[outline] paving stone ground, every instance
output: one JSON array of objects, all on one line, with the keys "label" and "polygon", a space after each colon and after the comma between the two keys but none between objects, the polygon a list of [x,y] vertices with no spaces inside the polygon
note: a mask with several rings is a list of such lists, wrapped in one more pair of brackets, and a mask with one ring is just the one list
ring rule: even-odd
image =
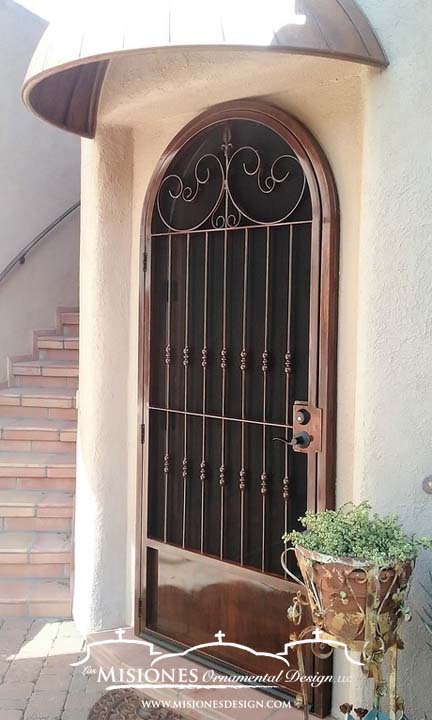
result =
[{"label": "paving stone ground", "polygon": [[81,658],[84,641],[72,621],[53,621],[42,619],[8,618],[0,621],[0,720],[86,720],[90,709],[107,687],[102,683],[96,683],[94,677],[83,675],[82,667],[72,668],[69,664]]}]

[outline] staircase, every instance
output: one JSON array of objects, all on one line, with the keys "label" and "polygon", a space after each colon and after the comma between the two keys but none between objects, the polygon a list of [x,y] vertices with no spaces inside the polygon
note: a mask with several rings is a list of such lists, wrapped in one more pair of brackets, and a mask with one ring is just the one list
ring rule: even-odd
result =
[{"label": "staircase", "polygon": [[76,466],[76,390],[78,385],[79,313],[75,310],[58,308],[56,330],[34,332],[34,355],[10,359],[9,387],[0,387],[0,616],[71,617],[71,591],[70,584],[72,553],[71,542]]}]

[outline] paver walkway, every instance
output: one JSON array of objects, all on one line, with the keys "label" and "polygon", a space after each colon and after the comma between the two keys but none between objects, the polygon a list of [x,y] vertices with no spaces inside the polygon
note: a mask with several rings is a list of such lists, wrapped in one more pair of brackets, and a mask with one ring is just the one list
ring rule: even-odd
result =
[{"label": "paver walkway", "polygon": [[83,674],[83,667],[73,668],[69,664],[80,658],[84,641],[77,631],[72,621],[53,621],[42,619],[8,618],[0,621],[0,720],[86,720],[90,709],[107,687],[102,683],[98,683],[96,678]]}]

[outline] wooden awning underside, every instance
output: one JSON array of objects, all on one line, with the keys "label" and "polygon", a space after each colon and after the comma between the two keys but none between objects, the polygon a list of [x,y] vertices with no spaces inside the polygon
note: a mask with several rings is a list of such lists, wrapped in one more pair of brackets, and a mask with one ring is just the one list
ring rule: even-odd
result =
[{"label": "wooden awning underside", "polygon": [[259,50],[273,52],[314,55],[361,63],[383,68],[388,64],[385,54],[368,20],[353,0],[261,0],[260,4],[246,0],[159,0],[155,3],[139,0],[119,0],[115,7],[103,2],[92,14],[80,15],[58,24],[50,25],[37,48],[27,73],[23,88],[24,103],[37,115],[59,127],[85,137],[95,137],[98,102],[105,73],[111,59],[130,53],[146,53],[159,49],[181,48]]}]

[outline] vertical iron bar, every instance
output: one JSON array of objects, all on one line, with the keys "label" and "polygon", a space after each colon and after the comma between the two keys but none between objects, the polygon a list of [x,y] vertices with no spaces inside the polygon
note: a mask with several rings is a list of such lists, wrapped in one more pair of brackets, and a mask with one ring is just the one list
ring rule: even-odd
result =
[{"label": "vertical iron bar", "polygon": [[225,475],[226,471],[225,462],[225,407],[227,356],[227,350],[226,346],[227,338],[227,251],[228,237],[227,230],[225,227],[224,236],[223,277],[223,319],[221,360],[222,380],[222,387],[221,392],[222,396],[221,407],[221,462],[219,474],[219,479],[221,496],[220,501],[220,558],[223,559],[224,543],[224,516],[225,506],[224,508],[225,495],[224,491],[226,480]]},{"label": "vertical iron bar", "polygon": [[243,279],[243,296],[242,319],[242,348],[240,356],[241,384],[241,464],[239,486],[241,495],[240,498],[240,562],[244,565],[244,493],[246,488],[245,447],[245,398],[246,382],[247,360],[246,338],[247,322],[247,303],[248,281],[248,244],[249,240],[248,233],[248,229],[244,230],[244,256]]},{"label": "vertical iron bar", "polygon": [[[288,279],[287,302],[287,336],[285,360],[285,365],[284,369],[286,378],[285,383],[285,421],[287,427],[290,419],[290,396],[291,378],[293,367],[293,361],[291,349],[292,300],[293,259],[293,227],[291,224],[289,231]],[[290,483],[289,472],[289,446],[285,443],[284,454],[284,473],[282,493],[283,493],[284,511],[284,533],[288,533],[288,514],[289,488]],[[285,428],[285,438],[288,442],[288,427]],[[285,549],[287,549],[287,543],[285,542]]]},{"label": "vertical iron bar", "polygon": [[[169,410],[170,386],[171,343],[171,303],[172,281],[172,237],[169,233],[168,240],[168,276],[167,299],[166,322],[166,339],[165,362],[166,367],[165,378],[165,400],[166,410]],[[164,472],[164,542],[167,542],[168,503],[168,488],[170,467],[169,444],[169,413],[166,411],[165,426],[165,445],[164,464],[163,468]]]},{"label": "vertical iron bar", "polygon": [[264,332],[264,350],[262,356],[263,386],[263,415],[262,438],[262,465],[261,484],[262,506],[262,557],[261,568],[264,573],[265,569],[266,531],[266,503],[268,488],[267,459],[266,448],[266,432],[267,410],[267,378],[269,358],[268,345],[269,284],[270,246],[270,227],[267,227],[266,238],[266,267],[265,290],[265,309]]},{"label": "vertical iron bar", "polygon": [[[285,426],[285,440],[288,440],[288,427],[290,420],[290,406],[291,378],[293,367],[293,361],[291,349],[291,329],[292,307],[292,290],[293,268],[293,226],[291,225],[289,231],[288,262],[288,280],[287,303],[287,338],[285,358]],[[284,505],[284,533],[288,533],[288,506],[290,485],[289,468],[289,446],[285,443],[284,477],[282,481],[282,494]],[[285,541],[284,545],[286,550],[288,545]]]},{"label": "vertical iron bar", "polygon": [[185,328],[183,356],[184,374],[184,447],[182,468],[183,484],[183,504],[182,527],[182,546],[184,549],[186,542],[186,518],[187,500],[188,478],[187,436],[187,423],[188,417],[187,413],[188,405],[187,399],[188,391],[188,376],[189,354],[188,340],[189,330],[189,271],[190,249],[190,236],[188,232],[186,247],[186,268],[185,291]]},{"label": "vertical iron bar", "polygon": [[[310,313],[308,378],[308,404],[318,408],[318,382],[319,360],[319,337],[320,315],[320,286],[321,264],[321,234],[322,230],[320,210],[316,207],[311,227],[310,270]],[[318,460],[319,454],[310,454],[307,458],[307,509],[316,512],[318,500]]]},{"label": "vertical iron bar", "polygon": [[203,414],[202,423],[202,450],[200,470],[201,492],[201,526],[200,549],[202,554],[204,551],[205,510],[205,493],[206,471],[206,423],[207,389],[207,367],[208,359],[207,336],[207,315],[208,293],[208,232],[205,232],[205,239],[204,277],[204,299],[203,322],[203,340],[202,359],[203,377],[202,410]]}]

